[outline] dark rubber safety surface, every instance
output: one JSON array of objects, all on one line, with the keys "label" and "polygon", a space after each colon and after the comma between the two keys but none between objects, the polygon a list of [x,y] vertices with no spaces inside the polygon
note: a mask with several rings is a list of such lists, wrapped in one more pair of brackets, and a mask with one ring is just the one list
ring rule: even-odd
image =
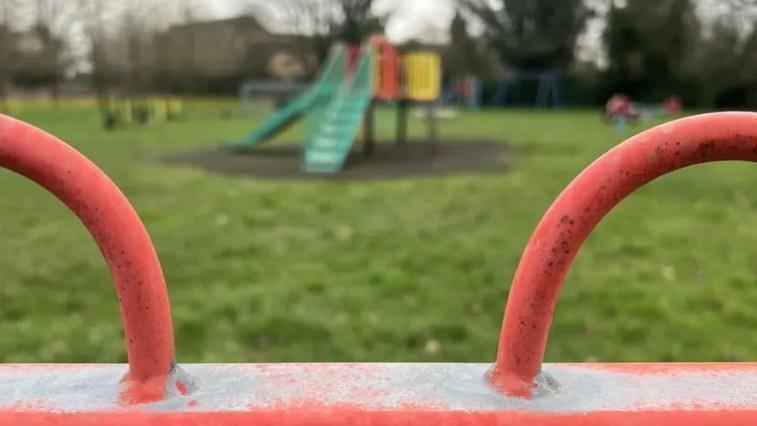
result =
[{"label": "dark rubber safety surface", "polygon": [[288,144],[261,147],[248,151],[238,151],[218,149],[209,149],[175,153],[161,158],[162,162],[172,165],[198,167],[211,172],[267,179],[301,180],[312,179],[355,180],[374,180],[479,173],[505,173],[509,169],[511,150],[502,142],[482,140],[464,140],[456,141],[447,140],[434,143],[414,141],[401,144],[385,142],[376,144],[373,154],[369,156],[363,155],[360,145],[352,152],[343,170],[335,175],[308,174],[300,171],[301,149],[300,145]]}]

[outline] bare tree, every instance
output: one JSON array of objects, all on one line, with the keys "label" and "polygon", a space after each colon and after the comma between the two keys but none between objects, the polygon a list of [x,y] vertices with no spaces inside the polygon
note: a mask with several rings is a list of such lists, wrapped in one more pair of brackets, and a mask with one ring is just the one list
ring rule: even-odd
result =
[{"label": "bare tree", "polygon": [[[208,16],[209,12],[203,4],[197,1],[190,0],[186,0],[179,5],[178,13],[179,23],[186,24],[192,24],[200,21]],[[198,73],[197,67],[198,43],[198,33],[191,31],[187,33],[185,54],[184,73],[191,79],[196,78]]]},{"label": "bare tree", "polygon": [[213,14],[209,8],[206,0],[179,0],[178,9],[178,17],[177,21],[180,23],[192,23],[213,18]]},{"label": "bare tree", "polygon": [[340,35],[343,40],[349,43],[360,43],[365,36],[369,33],[378,30],[381,26],[378,20],[371,14],[371,8],[373,4],[373,0],[338,0],[341,16],[341,22]]},{"label": "bare tree", "polygon": [[101,0],[80,0],[80,16],[84,36],[89,45],[89,50],[87,56],[88,62],[91,68],[91,84],[99,103],[102,105],[107,99],[110,81],[114,80],[113,67],[109,58],[110,46],[113,37],[109,32],[117,11],[115,3]]},{"label": "bare tree", "polygon": [[[279,24],[277,29],[294,34],[298,37],[303,62],[309,64],[311,74],[328,54],[331,44],[338,39],[350,43],[359,43],[372,32],[381,32],[383,25],[382,20],[372,13],[373,0],[279,0],[275,2],[268,0],[248,0],[246,11],[251,14]],[[317,60],[314,65],[310,59],[311,54],[315,54]]]},{"label": "bare tree", "polygon": [[32,23],[29,34],[35,38],[38,44],[38,49],[29,56],[29,64],[32,68],[31,72],[35,73],[49,85],[52,98],[57,102],[60,94],[60,84],[66,72],[73,62],[69,42],[73,36],[72,32],[76,27],[75,23],[78,16],[78,4],[67,0],[34,0],[18,4],[25,6],[25,11],[30,15]]},{"label": "bare tree", "polygon": [[16,36],[14,33],[12,25],[15,19],[14,13],[17,5],[15,0],[5,0],[0,5],[0,110],[7,110],[7,104],[8,88],[13,72],[13,64],[15,63],[16,45]]},{"label": "bare tree", "polygon": [[705,29],[696,41],[697,48],[684,57],[685,61],[680,67],[689,74],[693,74],[703,91],[702,96],[706,104],[712,104],[718,108],[755,108],[757,104],[757,58],[754,54],[757,50],[757,0],[719,0],[717,13],[707,17]]},{"label": "bare tree", "polygon": [[124,91],[132,95],[150,89],[158,69],[158,60],[154,42],[157,34],[160,30],[170,23],[173,18],[169,3],[149,0],[125,0],[120,2],[120,9],[115,20],[116,33],[114,38],[117,42],[113,47],[120,57],[117,66],[123,76],[124,84]]},{"label": "bare tree", "polygon": [[483,36],[491,48],[498,53],[502,62],[519,68],[562,68],[573,62],[575,51],[576,39],[583,30],[587,19],[592,15],[583,0],[458,0],[458,4],[467,15],[476,19],[483,29]]},{"label": "bare tree", "polygon": [[[339,20],[339,8],[336,0],[280,0],[274,3],[266,0],[249,0],[243,11],[269,23],[269,27],[275,31],[280,31],[292,34],[296,39],[297,51],[302,63],[307,65],[307,74],[313,74],[317,69],[318,65],[326,56],[335,38],[335,28]],[[315,64],[312,58],[315,54]]]}]

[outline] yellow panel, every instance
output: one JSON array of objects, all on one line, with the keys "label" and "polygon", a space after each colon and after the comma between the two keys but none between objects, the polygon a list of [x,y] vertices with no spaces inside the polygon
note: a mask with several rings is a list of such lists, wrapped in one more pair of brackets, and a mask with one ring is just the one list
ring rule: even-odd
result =
[{"label": "yellow panel", "polygon": [[406,97],[411,100],[427,102],[436,100],[440,96],[441,86],[441,60],[439,54],[428,52],[416,52],[404,56],[403,61],[403,76]]}]

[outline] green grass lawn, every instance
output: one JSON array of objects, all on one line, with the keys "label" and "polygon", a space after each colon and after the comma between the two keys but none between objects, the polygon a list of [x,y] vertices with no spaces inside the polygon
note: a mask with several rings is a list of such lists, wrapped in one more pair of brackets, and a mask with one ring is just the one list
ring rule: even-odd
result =
[{"label": "green grass lawn", "polygon": [[[442,124],[441,134],[452,139],[498,138],[513,147],[512,172],[367,182],[277,182],[216,175],[195,169],[163,166],[157,159],[163,154],[212,145],[218,139],[239,137],[252,125],[249,118],[222,119],[222,110],[236,106],[230,101],[197,101],[187,105],[187,121],[107,132],[101,129],[95,110],[85,105],[18,107],[16,115],[61,137],[90,157],[119,184],[141,215],[157,247],[169,285],[175,323],[178,360],[185,362],[329,361],[493,361],[504,302],[518,258],[537,220],[564,185],[594,158],[623,139],[600,121],[598,111],[545,112],[498,110],[465,113]],[[548,348],[548,361],[733,361],[757,359],[757,289],[754,278],[757,274],[757,167],[747,163],[696,166],[656,181],[623,202],[594,232],[575,262],[560,298]],[[20,177],[0,170],[0,362],[125,362],[118,305],[104,262],[83,226],[52,196]],[[392,110],[381,110],[378,117],[378,130],[388,138],[393,126]],[[412,119],[416,135],[423,130],[420,120]],[[297,140],[296,127],[281,138]]]}]

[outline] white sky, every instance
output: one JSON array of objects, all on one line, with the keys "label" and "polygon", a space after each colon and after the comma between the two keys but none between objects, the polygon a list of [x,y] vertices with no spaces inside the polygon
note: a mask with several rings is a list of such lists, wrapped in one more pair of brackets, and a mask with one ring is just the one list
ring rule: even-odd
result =
[{"label": "white sky", "polygon": [[[385,29],[388,36],[393,42],[401,42],[413,39],[428,42],[444,42],[448,40],[448,30],[455,13],[455,0],[375,0],[374,11],[379,15],[391,15]],[[589,26],[579,41],[578,55],[580,59],[587,61],[602,62],[602,53],[600,49],[600,39],[603,28],[601,19],[594,19]],[[244,8],[245,0],[204,0],[205,5],[209,7],[209,12],[220,18],[235,16]],[[603,0],[590,0],[595,3]],[[476,28],[468,28],[475,31]]]},{"label": "white sky", "polygon": [[[387,24],[386,31],[392,41],[399,42],[410,39],[420,39],[426,41],[443,41],[454,13],[454,0],[376,0],[374,7],[376,13],[382,15],[389,12],[393,12],[391,18]],[[245,0],[205,0],[212,12],[219,17],[229,17],[238,14],[245,4]]]}]

